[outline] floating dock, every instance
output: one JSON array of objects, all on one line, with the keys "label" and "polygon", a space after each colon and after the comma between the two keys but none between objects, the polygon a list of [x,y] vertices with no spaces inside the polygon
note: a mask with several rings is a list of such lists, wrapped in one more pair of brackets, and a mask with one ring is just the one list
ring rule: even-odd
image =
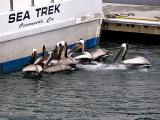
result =
[{"label": "floating dock", "polygon": [[103,9],[105,18],[102,25],[102,30],[113,31],[126,32],[135,33],[139,33],[156,35],[160,35],[160,8],[159,6],[155,6],[137,5],[119,4],[108,3],[104,3],[103,5]]}]

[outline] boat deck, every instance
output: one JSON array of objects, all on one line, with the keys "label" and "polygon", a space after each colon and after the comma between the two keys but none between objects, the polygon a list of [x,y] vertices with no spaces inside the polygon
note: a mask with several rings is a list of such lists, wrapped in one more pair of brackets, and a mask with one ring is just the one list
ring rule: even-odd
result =
[{"label": "boat deck", "polygon": [[124,32],[132,32],[149,34],[153,34],[160,35],[160,8],[159,6],[155,6],[137,5],[119,4],[108,3],[104,3],[103,5],[103,9],[105,16],[104,23],[102,27],[103,30],[121,31]]}]

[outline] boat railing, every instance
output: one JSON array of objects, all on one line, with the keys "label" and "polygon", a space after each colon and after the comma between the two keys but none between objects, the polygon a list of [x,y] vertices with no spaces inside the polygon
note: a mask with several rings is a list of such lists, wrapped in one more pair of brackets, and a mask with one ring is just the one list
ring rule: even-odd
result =
[{"label": "boat railing", "polygon": [[10,11],[14,11],[26,9],[30,7],[41,6],[43,6],[47,4],[61,2],[68,1],[70,0],[0,0],[1,1],[0,4],[0,15],[2,12],[2,14]]},{"label": "boat railing", "polygon": [[35,4],[34,0],[31,0],[31,6],[34,6]]},{"label": "boat railing", "polygon": [[10,0],[10,11],[13,11],[13,0]]},{"label": "boat railing", "polygon": [[[14,0],[10,0],[10,11],[13,11],[14,9]],[[30,0],[31,6],[35,6],[35,0]],[[54,3],[56,1],[54,0],[50,0],[50,3]],[[62,1],[63,0],[61,0],[61,1]]]}]

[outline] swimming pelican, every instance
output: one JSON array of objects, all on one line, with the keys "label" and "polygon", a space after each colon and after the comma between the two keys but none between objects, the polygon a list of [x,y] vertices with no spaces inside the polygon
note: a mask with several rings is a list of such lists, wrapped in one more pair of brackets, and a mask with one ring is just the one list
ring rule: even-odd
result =
[{"label": "swimming pelican", "polygon": [[47,60],[49,59],[50,55],[51,54],[45,54],[46,52],[46,46],[44,44],[42,47],[42,56],[41,56],[35,60],[37,61],[34,62],[34,64],[38,64],[42,66],[44,66],[45,65]]},{"label": "swimming pelican", "polygon": [[68,54],[72,53],[74,51],[75,52],[76,51],[78,53],[83,53],[84,51],[85,45],[85,41],[84,40],[80,38],[73,48],[68,52]]},{"label": "swimming pelican", "polygon": [[43,72],[48,73],[54,73],[64,71],[65,71],[73,69],[69,66],[68,66],[61,64],[57,64],[57,65],[46,67],[43,69]]},{"label": "swimming pelican", "polygon": [[31,60],[32,60],[30,64],[24,68],[23,69],[22,71],[26,73],[32,73],[30,72],[41,73],[43,69],[43,68],[45,65],[47,61],[51,56],[51,53],[45,54],[46,50],[46,46],[44,44],[42,47],[42,56],[40,56],[40,57],[36,59],[37,51],[36,49],[33,49],[32,53],[32,57]]},{"label": "swimming pelican", "polygon": [[49,73],[53,73],[62,71],[71,70],[73,68],[75,68],[76,64],[75,60],[73,58],[69,57],[68,56],[67,49],[68,51],[67,44],[67,43],[63,41],[62,41],[58,43],[55,48],[51,58],[50,59],[47,64],[49,65],[44,67],[46,68],[43,69],[44,72]]},{"label": "swimming pelican", "polygon": [[[65,56],[59,60],[59,64],[62,64],[67,66],[76,67],[76,63],[75,59],[70,56],[68,56],[68,47],[67,49],[68,46],[66,41],[64,45],[62,44],[60,47],[60,52],[62,53],[59,53],[63,56]],[[64,51],[64,52],[63,53],[63,51]]]},{"label": "swimming pelican", "polygon": [[145,66],[143,67],[149,67],[150,66],[150,62],[146,59],[144,57],[138,56],[134,58],[132,58],[125,60],[125,57],[128,50],[128,45],[125,43],[124,42],[121,46],[120,50],[116,57],[114,61],[116,62],[121,61],[119,62],[126,65],[135,66],[143,66],[141,67]]},{"label": "swimming pelican", "polygon": [[47,61],[47,65],[49,65],[49,66],[58,64],[59,60],[65,58],[67,58],[68,57],[67,52],[67,43],[65,41],[61,41],[57,43],[54,49],[52,54],[51,55],[50,59]]},{"label": "swimming pelican", "polygon": [[100,60],[111,55],[111,52],[110,51],[103,48],[101,49],[97,49],[91,53],[93,60],[99,61]]},{"label": "swimming pelican", "polygon": [[68,45],[67,47],[67,42],[61,41],[61,43],[60,41],[58,45],[59,47],[58,61],[57,64],[61,64],[69,66],[74,67],[76,66],[76,62],[72,57],[68,56],[68,47],[67,49]]},{"label": "swimming pelican", "polygon": [[90,54],[89,52],[84,51],[85,47],[85,43],[83,39],[80,39],[76,45],[71,49],[69,53],[70,53],[75,50],[75,49],[81,53],[81,55],[76,56],[75,59],[83,61],[87,61],[85,60],[90,61],[99,61],[99,60],[108,56],[111,54],[110,51],[103,49],[97,49]]},{"label": "swimming pelican", "polygon": [[35,60],[36,60],[37,50],[35,49],[33,49],[32,53],[31,60],[30,64],[28,66],[24,67],[22,71],[25,73],[38,73],[38,74],[42,72],[42,66],[38,64],[34,64]]}]

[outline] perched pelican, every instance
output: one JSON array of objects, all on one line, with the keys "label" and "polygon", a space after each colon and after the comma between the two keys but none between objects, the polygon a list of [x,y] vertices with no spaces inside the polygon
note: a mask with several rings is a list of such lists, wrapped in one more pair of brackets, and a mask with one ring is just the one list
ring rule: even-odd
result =
[{"label": "perched pelican", "polygon": [[33,49],[32,54],[31,61],[29,65],[25,67],[24,67],[22,71],[25,73],[38,73],[38,74],[42,72],[42,68],[43,69],[41,65],[37,64],[34,64],[35,60],[36,60],[37,50],[35,49]]},{"label": "perched pelican", "polygon": [[135,66],[143,66],[141,67],[145,66],[143,67],[149,67],[150,65],[149,61],[143,57],[139,56],[138,56],[134,58],[132,58],[125,60],[125,57],[128,50],[128,45],[125,43],[124,42],[121,46],[120,50],[116,57],[114,61],[116,62],[121,61],[119,62],[126,65]]}]

